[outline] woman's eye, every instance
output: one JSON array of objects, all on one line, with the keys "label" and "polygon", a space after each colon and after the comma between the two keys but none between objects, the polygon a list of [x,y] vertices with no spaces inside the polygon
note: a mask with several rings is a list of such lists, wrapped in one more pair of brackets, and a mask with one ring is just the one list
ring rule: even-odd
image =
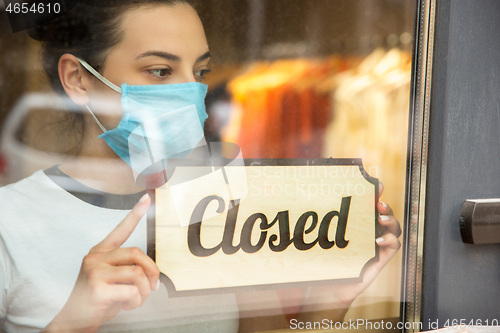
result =
[{"label": "woman's eye", "polygon": [[171,70],[168,68],[160,68],[158,69],[152,69],[148,71],[151,74],[160,78],[163,78],[171,74]]},{"label": "woman's eye", "polygon": [[203,80],[209,73],[210,75],[211,70],[207,69],[203,69],[205,70],[199,70],[195,72],[194,71],[195,76]]}]

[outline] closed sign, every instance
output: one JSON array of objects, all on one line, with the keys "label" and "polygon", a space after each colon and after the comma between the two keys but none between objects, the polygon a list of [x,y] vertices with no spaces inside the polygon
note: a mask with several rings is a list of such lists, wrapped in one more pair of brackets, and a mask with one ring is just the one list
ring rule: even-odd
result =
[{"label": "closed sign", "polygon": [[297,286],[306,283],[360,278],[364,265],[376,256],[375,231],[377,213],[375,207],[379,181],[368,176],[361,165],[361,160],[341,159],[322,159],[318,160],[245,160],[244,165],[232,164],[217,167],[191,166],[177,167],[167,185],[155,191],[155,218],[150,220],[148,228],[151,239],[149,252],[169,281],[168,286],[170,294],[198,291],[223,292],[230,288],[252,287],[287,284]]}]

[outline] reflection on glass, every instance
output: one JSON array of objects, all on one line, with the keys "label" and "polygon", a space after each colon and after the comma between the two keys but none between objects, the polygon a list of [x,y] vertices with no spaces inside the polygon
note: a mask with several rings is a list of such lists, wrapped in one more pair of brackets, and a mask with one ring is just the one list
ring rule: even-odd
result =
[{"label": "reflection on glass", "polygon": [[[209,121],[218,137],[239,144],[246,158],[350,158],[361,157],[368,173],[382,181],[385,188],[382,200],[389,203],[399,221],[403,221],[404,208],[411,60],[414,2],[377,1],[249,1],[246,20],[222,23],[216,20],[215,7],[207,4],[202,11],[209,28],[215,26],[226,33],[209,37],[214,44],[222,44],[227,48],[234,47],[233,52],[225,52],[214,59],[215,72],[210,78],[216,87],[214,94],[222,97],[208,106],[213,118]],[[398,318],[400,309],[401,269],[401,252],[399,252],[366,291],[357,298],[344,319],[367,319]],[[228,11],[234,14],[245,9],[228,5]],[[295,304],[305,297],[296,290]],[[285,297],[291,304],[292,293]]]},{"label": "reflection on glass", "polygon": [[[367,173],[383,182],[384,192],[380,200],[389,204],[399,224],[403,224],[410,87],[411,51],[415,1],[383,0],[366,1],[362,0],[201,0],[193,2],[203,23],[212,56],[212,71],[205,81],[209,86],[205,103],[209,117],[205,125],[206,142],[219,141],[237,143],[243,157],[249,159],[361,158]],[[104,327],[148,329],[164,326],[181,331],[235,331],[250,332],[307,327],[320,328],[338,328],[335,323],[363,320],[392,322],[390,326],[375,326],[378,331],[395,331],[400,317],[401,291],[401,251],[389,251],[391,257],[386,266],[370,269],[374,281],[363,284],[349,283],[321,284],[237,290],[229,293],[168,298],[165,287],[151,297],[141,310],[121,313]],[[100,197],[108,204],[114,201],[102,191],[102,178],[113,179],[116,170],[123,175],[124,166],[118,158],[103,160],[81,156],[81,145],[85,143],[85,126],[96,126],[86,109],[51,92],[41,65],[41,44],[29,38],[25,32],[12,33],[4,11],[0,21],[0,49],[8,51],[0,54],[0,122],[3,126],[0,138],[0,185],[6,185],[30,176],[34,171],[48,169],[46,173],[52,182],[68,193],[78,192],[77,198],[87,202]],[[38,325],[48,324],[72,289],[83,257],[100,239],[90,237],[88,248],[81,249],[79,257],[67,259],[76,271],[64,285],[54,312],[43,314]],[[97,102],[96,117],[112,120],[120,100],[103,87],[105,98]],[[59,164],[82,167],[103,174],[95,179],[84,179],[82,184],[52,166]],[[20,324],[10,317],[10,311],[23,308],[14,298],[9,307],[0,306],[0,321],[8,330]],[[132,196],[122,196],[121,209],[131,209],[145,188],[138,186]],[[143,219],[143,226],[130,245],[139,247],[146,253],[146,225]],[[150,37],[155,34],[129,22],[129,28]],[[8,234],[0,223],[0,246],[4,242],[1,237]],[[358,321],[358,329],[371,328],[365,321]],[[399,235],[398,227],[389,230],[382,228],[381,235],[388,231]],[[388,208],[379,208],[381,215],[390,215]],[[7,289],[5,279],[0,276],[0,287]],[[89,230],[77,229],[82,234]],[[190,215],[179,211],[177,215]]]}]

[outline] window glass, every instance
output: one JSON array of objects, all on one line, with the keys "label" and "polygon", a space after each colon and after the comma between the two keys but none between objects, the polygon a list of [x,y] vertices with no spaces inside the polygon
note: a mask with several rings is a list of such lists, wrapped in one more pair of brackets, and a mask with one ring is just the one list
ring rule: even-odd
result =
[{"label": "window glass", "polygon": [[[14,332],[28,328],[41,329],[48,325],[102,325],[103,330],[132,331],[149,330],[243,332],[318,329],[400,331],[402,295],[402,236],[405,209],[411,74],[416,2],[392,0],[293,0],[99,1],[84,0],[43,3],[5,1],[0,18],[0,181],[0,202],[8,206],[0,212],[0,328]],[[150,196],[134,208],[135,214],[144,215],[151,199],[149,211],[144,217],[125,216],[146,193]],[[155,292],[158,273],[154,261],[160,264],[160,290]]]}]

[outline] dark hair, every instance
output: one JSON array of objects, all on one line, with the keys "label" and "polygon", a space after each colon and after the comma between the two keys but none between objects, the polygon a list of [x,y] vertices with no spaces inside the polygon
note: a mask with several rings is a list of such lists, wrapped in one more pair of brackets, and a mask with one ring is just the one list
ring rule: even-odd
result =
[{"label": "dark hair", "polygon": [[63,54],[70,53],[85,60],[99,72],[102,68],[108,51],[120,41],[122,37],[120,26],[121,18],[126,11],[136,7],[161,4],[166,5],[187,4],[194,7],[190,0],[80,0],[71,10],[30,30],[29,33],[31,37],[42,42],[42,60],[44,70],[53,89],[58,93],[62,93],[63,89],[58,76],[58,61]]},{"label": "dark hair", "polygon": [[[50,84],[57,93],[63,95],[64,91],[59,78],[58,63],[61,56],[67,52],[83,59],[98,71],[102,69],[109,50],[121,41],[122,33],[120,25],[122,17],[128,10],[142,6],[187,4],[195,8],[194,4],[189,0],[78,0],[77,4],[70,10],[61,15],[39,25],[28,32],[31,37],[42,42],[42,64]],[[65,112],[58,115],[59,119],[49,124],[63,130],[59,136],[66,139],[71,138],[69,148],[59,152],[70,155],[75,155],[79,152],[83,138],[84,126],[83,113],[73,112]]]}]

